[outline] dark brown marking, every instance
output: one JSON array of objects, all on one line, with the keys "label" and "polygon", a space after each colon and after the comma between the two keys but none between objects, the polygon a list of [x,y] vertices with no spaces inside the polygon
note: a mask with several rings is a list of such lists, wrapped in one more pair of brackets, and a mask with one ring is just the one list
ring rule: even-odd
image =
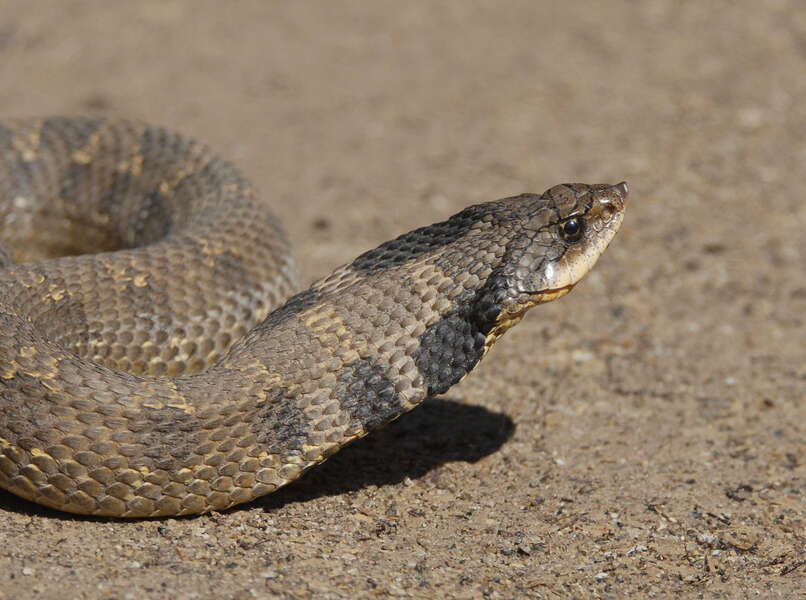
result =
[{"label": "dark brown marking", "polygon": [[388,378],[384,369],[368,360],[360,359],[343,367],[338,374],[338,383],[334,392],[335,397],[339,399],[342,409],[350,415],[352,422],[361,424],[365,432],[374,429],[390,421],[402,412],[404,405],[395,393],[395,383]]},{"label": "dark brown marking", "polygon": [[310,422],[298,405],[293,394],[286,388],[282,386],[273,386],[267,392],[267,399],[261,403],[255,412],[255,418],[250,422],[258,444],[270,454],[286,456],[301,453],[303,446],[309,435]]},{"label": "dark brown marking", "polygon": [[318,292],[311,288],[295,295],[291,298],[283,305],[270,313],[266,320],[258,325],[261,329],[268,329],[273,328],[304,311],[316,304],[320,297]]},{"label": "dark brown marking", "polygon": [[401,265],[424,254],[452,244],[467,233],[475,224],[489,213],[489,207],[477,205],[466,208],[446,221],[417,229],[389,241],[361,255],[352,262],[351,266],[357,271],[369,274],[380,272],[392,267]]}]

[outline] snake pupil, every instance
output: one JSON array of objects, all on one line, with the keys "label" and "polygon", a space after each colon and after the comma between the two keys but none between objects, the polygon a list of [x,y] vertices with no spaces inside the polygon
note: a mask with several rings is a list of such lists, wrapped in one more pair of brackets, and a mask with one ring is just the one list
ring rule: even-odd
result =
[{"label": "snake pupil", "polygon": [[575,242],[580,239],[584,230],[584,222],[580,219],[575,217],[568,219],[561,224],[560,229],[562,235],[565,240],[569,242]]}]

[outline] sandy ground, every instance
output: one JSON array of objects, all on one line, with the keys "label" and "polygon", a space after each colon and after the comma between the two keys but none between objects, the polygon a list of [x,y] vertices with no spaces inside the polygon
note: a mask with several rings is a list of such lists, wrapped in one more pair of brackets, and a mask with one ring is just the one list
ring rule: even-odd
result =
[{"label": "sandy ground", "polygon": [[365,2],[159,2],[0,2],[0,116],[96,113],[147,119],[207,141],[246,170],[270,200],[295,241],[306,283],[401,231],[441,219],[465,205],[569,181],[629,181],[634,192],[624,227],[591,276],[564,300],[533,310],[461,385],[348,449],[292,486],[251,505],[204,517],[127,522],[73,518],[0,494],[0,598],[325,598],[806,597],[806,201],[806,10],[800,2]]}]

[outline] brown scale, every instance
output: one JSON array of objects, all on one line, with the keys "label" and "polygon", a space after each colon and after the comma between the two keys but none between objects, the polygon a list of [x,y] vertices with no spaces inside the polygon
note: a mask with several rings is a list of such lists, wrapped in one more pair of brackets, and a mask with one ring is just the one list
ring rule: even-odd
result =
[{"label": "brown scale", "polygon": [[418,405],[428,394],[441,393],[467,374],[502,333],[519,320],[530,306],[562,296],[591,269],[622,223],[627,185],[560,185],[540,196],[529,194],[470,207],[444,222],[415,230],[366,253],[269,314],[295,287],[294,262],[285,235],[250,184],[231,166],[194,141],[144,124],[96,119],[57,118],[0,123],[0,215],[6,247],[0,270],[0,487],[56,509],[79,513],[129,517],[188,514],[223,509],[278,489],[349,442]]}]

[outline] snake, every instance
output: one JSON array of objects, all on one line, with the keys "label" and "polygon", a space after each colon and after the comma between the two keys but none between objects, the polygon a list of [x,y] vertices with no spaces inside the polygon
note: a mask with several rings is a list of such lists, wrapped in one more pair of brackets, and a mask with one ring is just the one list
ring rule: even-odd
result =
[{"label": "snake", "polygon": [[462,380],[500,338],[530,307],[565,296],[593,266],[621,226],[629,192],[627,184],[559,184],[540,194],[528,193],[468,207],[441,222],[415,229],[366,252],[299,292],[296,264],[289,240],[267,203],[238,169],[202,143],[163,128],[135,121],[87,117],[0,120],[0,431],[0,487],[20,497],[65,512],[112,517],[158,517],[216,512],[275,491],[354,440],[387,423]]}]

